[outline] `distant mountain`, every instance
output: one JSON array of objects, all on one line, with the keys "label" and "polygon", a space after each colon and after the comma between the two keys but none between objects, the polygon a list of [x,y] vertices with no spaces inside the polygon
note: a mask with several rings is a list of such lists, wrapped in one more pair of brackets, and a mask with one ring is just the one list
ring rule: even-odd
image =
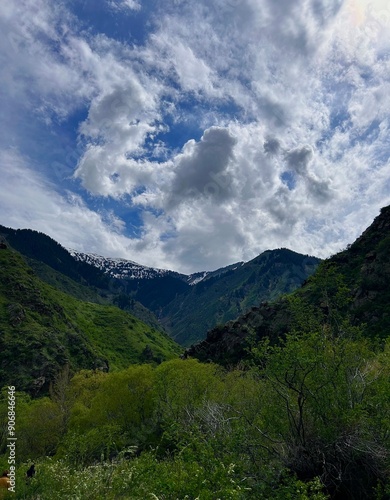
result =
[{"label": "distant mountain", "polygon": [[243,262],[236,263],[213,271],[198,272],[188,275],[165,269],[155,268],[142,265],[130,260],[119,258],[104,257],[93,253],[83,253],[73,249],[68,249],[69,252],[77,261],[89,264],[99,269],[109,276],[116,279],[135,280],[151,280],[169,276],[180,280],[190,285],[194,285],[208,278],[218,276],[230,270],[243,264]]},{"label": "distant mountain", "polygon": [[147,267],[125,259],[106,258],[95,254],[84,254],[70,249],[71,254],[79,261],[93,265],[109,276],[121,281],[126,293],[133,297],[155,313],[166,330],[179,344],[187,346],[204,338],[208,330],[219,323],[223,323],[238,316],[260,301],[274,299],[281,294],[290,292],[299,286],[318,267],[319,259],[296,253],[286,249],[265,252],[248,263],[240,262],[209,272],[200,272],[189,275],[185,275],[172,271]]},{"label": "distant mountain", "polygon": [[382,209],[380,214],[366,231],[351,245],[345,250],[322,262],[314,275],[307,280],[292,296],[280,298],[274,302],[260,304],[235,320],[210,330],[205,340],[189,348],[186,355],[196,357],[202,360],[211,360],[228,365],[236,363],[246,356],[247,341],[249,337],[260,339],[267,337],[275,343],[288,332],[292,324],[296,324],[298,312],[292,307],[291,297],[299,299],[303,309],[312,311],[313,317],[322,318],[323,323],[337,323],[337,328],[342,331],[343,322],[347,319],[354,325],[360,325],[365,335],[371,338],[386,339],[390,330],[390,206]]},{"label": "distant mountain", "polygon": [[214,271],[206,271],[187,275],[168,270],[144,266],[130,260],[115,258],[108,258],[94,254],[83,253],[73,250],[68,251],[48,236],[31,230],[16,230],[0,226],[0,232],[14,248],[21,252],[39,277],[52,286],[79,299],[104,304],[113,304],[134,315],[157,330],[165,330],[179,343],[186,346],[205,338],[207,331],[218,324],[235,318],[263,300],[271,300],[298,287],[315,269],[320,261],[314,257],[305,256],[285,249],[267,251],[248,263],[238,262]]},{"label": "distant mountain", "polygon": [[188,276],[177,273],[173,271],[144,266],[130,260],[118,258],[110,258],[91,253],[83,253],[72,249],[68,249],[69,252],[77,261],[89,264],[99,269],[111,277],[118,279],[141,280],[145,280],[159,278],[165,276],[173,276],[184,281],[187,281]]},{"label": "distant mountain", "polygon": [[60,371],[68,365],[73,372],[82,369],[96,369],[103,370],[124,368],[133,363],[159,361],[177,356],[181,349],[168,336],[148,326],[129,314],[116,307],[78,300],[73,297],[54,288],[41,280],[21,255],[6,244],[0,244],[0,387],[10,384],[16,386],[18,390],[25,390],[34,395],[45,393]]},{"label": "distant mountain", "polygon": [[284,249],[280,249],[265,252],[247,263],[238,263],[224,269],[223,273],[215,273],[207,277],[176,297],[159,311],[155,311],[165,328],[177,342],[186,346],[205,338],[207,331],[215,325],[231,320],[263,301],[273,300],[283,294],[291,292],[301,285],[315,270],[319,263],[319,259]]}]

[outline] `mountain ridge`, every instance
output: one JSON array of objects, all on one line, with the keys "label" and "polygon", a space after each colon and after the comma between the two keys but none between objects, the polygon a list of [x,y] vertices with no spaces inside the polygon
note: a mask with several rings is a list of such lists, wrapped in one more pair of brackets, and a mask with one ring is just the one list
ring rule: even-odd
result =
[{"label": "mountain ridge", "polygon": [[14,247],[29,259],[29,263],[44,281],[78,298],[99,303],[114,304],[136,316],[154,328],[166,331],[181,344],[187,346],[206,337],[207,331],[215,325],[234,319],[262,300],[272,300],[281,294],[288,293],[300,285],[315,269],[319,262],[317,258],[284,249],[268,250],[248,262],[237,262],[216,270],[184,275],[173,271],[143,266],[130,260],[119,258],[108,258],[94,254],[86,254],[73,250],[69,251],[44,234],[29,230],[15,230],[0,226],[0,231]]},{"label": "mountain ridge", "polygon": [[38,276],[42,280],[60,290],[73,296],[78,299],[85,300],[107,305],[113,304],[129,312],[153,328],[163,331],[162,327],[153,313],[147,309],[139,302],[123,297],[120,287],[120,283],[112,279],[96,267],[86,262],[77,261],[68,251],[68,250],[46,234],[30,229],[13,229],[0,225],[0,238],[13,248],[22,254],[28,264]]},{"label": "mountain ridge", "polygon": [[93,253],[80,252],[74,249],[68,248],[68,252],[78,261],[87,263],[101,270],[106,274],[117,279],[153,279],[165,276],[169,276],[177,278],[192,286],[208,278],[228,272],[233,267],[243,265],[245,262],[237,262],[212,271],[199,271],[188,275],[171,270],[143,265],[131,260],[122,258],[108,257]]},{"label": "mountain ridge", "polygon": [[206,337],[207,332],[212,326],[234,319],[262,301],[270,301],[283,294],[288,293],[300,286],[315,270],[321,260],[314,257],[283,249],[268,250],[251,260],[219,276],[211,277],[198,283],[185,293],[177,296],[166,306],[162,308],[159,317],[163,325],[173,338],[181,344],[187,346],[196,341]]},{"label": "mountain ridge", "polygon": [[[233,365],[246,358],[251,340],[269,338],[271,342],[277,342],[287,334],[295,320],[296,314],[291,304],[291,296],[302,302],[302,307],[313,308],[317,317],[321,317],[324,323],[334,320],[336,314],[341,325],[346,319],[356,326],[362,325],[364,334],[371,338],[386,338],[390,329],[390,314],[388,307],[390,300],[390,206],[384,207],[368,228],[346,249],[323,261],[315,273],[310,277],[289,297],[282,297],[271,303],[266,301],[256,306],[235,320],[209,330],[205,339],[190,346],[184,355],[188,357],[195,357],[202,361],[210,360],[226,365]],[[338,304],[343,296],[343,305]]]},{"label": "mountain ridge", "polygon": [[181,350],[168,336],[148,326],[130,314],[112,305],[105,305],[79,300],[54,288],[41,280],[27,263],[25,257],[4,243],[0,249],[0,386],[11,384],[34,395],[39,395],[46,392],[64,366],[69,365],[72,372],[84,369],[94,369],[103,370],[125,368],[131,363],[148,362],[157,362],[177,356]]}]

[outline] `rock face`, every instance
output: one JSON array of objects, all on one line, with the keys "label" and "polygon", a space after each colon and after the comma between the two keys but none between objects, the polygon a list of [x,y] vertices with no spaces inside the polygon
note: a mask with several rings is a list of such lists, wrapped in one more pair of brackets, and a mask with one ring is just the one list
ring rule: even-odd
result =
[{"label": "rock face", "polygon": [[[335,255],[321,264],[319,269],[296,293],[302,300],[320,314],[325,316],[331,314],[327,302],[324,298],[325,291],[330,300],[337,304],[338,285],[332,282],[332,275],[339,276],[345,289],[347,305],[340,306],[338,313],[349,318],[352,324],[359,325],[364,324],[364,334],[371,337],[386,338],[390,329],[390,206],[382,209],[380,214],[366,231],[346,250]],[[245,358],[248,341],[252,338],[260,339],[268,336],[271,341],[276,341],[288,332],[293,319],[293,315],[287,299],[283,298],[275,302],[261,304],[236,320],[209,331],[205,340],[190,347],[185,353],[186,357],[192,356],[204,361],[211,360],[225,365],[234,364]],[[325,281],[327,289],[323,290]]]},{"label": "rock face", "polygon": [[234,365],[246,357],[249,342],[253,337],[260,338],[267,336],[273,339],[277,339],[287,333],[290,323],[290,317],[286,301],[282,299],[281,300],[271,304],[267,302],[261,303],[259,307],[252,307],[250,311],[236,319],[222,326],[219,326],[209,331],[205,340],[197,344],[193,345],[185,351],[184,357],[195,357],[202,361],[209,361],[216,362],[225,366]]}]

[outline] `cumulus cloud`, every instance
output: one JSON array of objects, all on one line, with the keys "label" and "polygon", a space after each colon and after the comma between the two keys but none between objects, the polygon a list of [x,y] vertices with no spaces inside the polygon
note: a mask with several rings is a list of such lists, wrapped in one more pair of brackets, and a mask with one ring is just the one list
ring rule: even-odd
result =
[{"label": "cumulus cloud", "polygon": [[117,233],[121,228],[122,222],[114,214],[107,214],[101,215],[89,209],[80,197],[70,192],[61,195],[56,191],[55,186],[36,173],[32,163],[15,150],[1,150],[0,155],[0,163],[2,170],[2,181],[0,187],[0,211],[2,215],[2,224],[17,228],[31,228],[48,234],[65,246],[103,253],[110,255],[117,255],[125,256],[126,252],[126,238]]},{"label": "cumulus cloud", "polygon": [[[142,45],[84,32],[75,17],[61,4],[55,5],[47,0],[25,0],[5,5],[0,12],[2,60],[9,70],[2,78],[3,88],[9,97],[3,108],[9,119],[3,137],[18,137],[21,127],[11,116],[29,112],[47,124],[64,122],[78,112],[76,157],[73,181],[84,190],[65,197],[45,181],[43,173],[33,175],[31,161],[28,166],[3,155],[1,167],[7,173],[1,208],[10,225],[35,227],[72,246],[101,253],[124,256],[142,263],[186,271],[208,270],[237,260],[250,259],[265,249],[283,246],[324,257],[353,241],[377,213],[380,207],[390,202],[389,124],[390,110],[390,70],[388,26],[382,3],[356,0],[354,11],[342,0],[262,0],[178,2],[156,4]],[[140,238],[126,238],[124,221],[113,212],[99,213],[87,207],[88,196],[123,199],[141,209]],[[135,12],[141,4],[131,0],[115,0],[110,6]],[[59,228],[54,227],[58,206],[65,215]],[[27,158],[31,144],[21,141],[20,147]],[[26,210],[15,194],[17,188],[26,201]],[[12,165],[15,174],[14,183],[7,165]]]},{"label": "cumulus cloud", "polygon": [[226,200],[233,195],[232,175],[229,171],[229,165],[233,159],[233,149],[236,141],[226,128],[215,127],[206,130],[198,144],[192,140],[185,145],[182,153],[177,159],[172,183],[169,187],[169,195],[170,203],[176,204],[192,198],[209,197],[218,202]]}]

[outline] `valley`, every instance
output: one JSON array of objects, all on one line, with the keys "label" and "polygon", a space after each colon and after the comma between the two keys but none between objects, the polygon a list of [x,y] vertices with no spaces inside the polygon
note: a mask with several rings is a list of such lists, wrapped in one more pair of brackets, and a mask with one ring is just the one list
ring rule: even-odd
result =
[{"label": "valley", "polygon": [[[387,473],[390,462],[389,420],[390,408],[389,306],[390,294],[390,207],[385,207],[365,232],[348,248],[324,261],[283,249],[267,251],[247,263],[237,263],[212,273],[200,272],[196,278],[141,266],[131,261],[74,256],[45,234],[1,227],[0,272],[0,378],[3,389],[0,407],[0,466],[7,467],[6,388],[15,385],[18,443],[17,498],[50,499],[54,490],[57,499],[71,498],[70,483],[78,478],[80,498],[176,498],[229,499],[288,498],[326,500],[389,498],[390,486]],[[31,482],[22,481],[32,459],[38,472]]]}]

